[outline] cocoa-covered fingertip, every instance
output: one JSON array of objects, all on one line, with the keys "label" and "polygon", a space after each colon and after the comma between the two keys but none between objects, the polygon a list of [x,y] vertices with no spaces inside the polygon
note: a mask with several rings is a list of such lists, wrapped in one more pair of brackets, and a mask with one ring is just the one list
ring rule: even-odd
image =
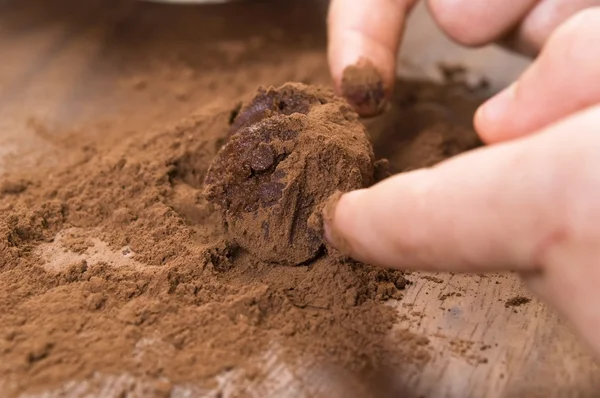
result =
[{"label": "cocoa-covered fingertip", "polygon": [[343,72],[341,82],[341,94],[350,104],[361,117],[373,117],[382,113],[385,109],[388,102],[387,100],[390,89],[386,86],[380,73],[370,61],[364,58],[362,58],[354,64],[346,67]]},{"label": "cocoa-covered fingertip", "polygon": [[344,192],[337,190],[315,211],[314,216],[309,219],[309,223],[313,225],[315,229],[319,231],[324,236],[324,243],[327,249],[328,253],[337,257],[344,258],[349,257],[350,251],[350,247],[347,241],[344,237],[335,227],[333,222],[337,205]]}]

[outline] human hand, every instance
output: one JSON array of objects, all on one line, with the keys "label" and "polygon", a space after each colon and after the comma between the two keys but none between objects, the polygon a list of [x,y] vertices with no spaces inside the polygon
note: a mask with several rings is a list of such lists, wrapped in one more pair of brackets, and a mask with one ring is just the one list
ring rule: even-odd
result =
[{"label": "human hand", "polygon": [[[487,44],[495,41],[525,54],[536,55],[555,28],[578,11],[600,4],[600,0],[523,0],[517,1],[495,0],[428,0],[428,5],[433,17],[444,31],[455,41],[468,46],[477,46]],[[368,116],[376,113],[383,107],[372,103],[360,104],[342,86],[345,69],[356,64],[362,59],[371,63],[379,73],[383,84],[383,92],[389,96],[393,87],[396,74],[396,61],[398,49],[407,16],[417,0],[331,0],[328,22],[329,42],[328,55],[331,72],[338,93],[344,94],[362,115]],[[377,92],[363,94],[381,98]],[[373,91],[378,90],[377,86],[372,86]]]},{"label": "human hand", "polygon": [[567,318],[599,354],[600,350],[600,224],[600,88],[600,51],[595,43],[600,34],[600,8],[592,8],[575,15],[553,33],[538,58],[514,86],[479,109],[476,119],[477,128],[484,140],[498,144],[478,149],[446,161],[434,167],[394,176],[370,188],[342,195],[326,228],[328,238],[334,246],[342,247],[353,257],[368,263],[397,268],[473,272],[511,270],[519,272],[532,289]]}]

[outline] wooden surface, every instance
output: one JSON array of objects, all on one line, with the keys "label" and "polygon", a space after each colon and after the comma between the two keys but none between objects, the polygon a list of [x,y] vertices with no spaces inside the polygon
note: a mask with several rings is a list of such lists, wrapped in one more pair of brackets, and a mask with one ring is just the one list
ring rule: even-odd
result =
[{"label": "wooden surface", "polygon": [[[552,312],[536,300],[519,307],[506,307],[504,302],[518,294],[529,296],[515,275],[437,275],[429,279],[423,274],[413,274],[414,286],[407,289],[405,297],[399,304],[401,311],[408,315],[398,328],[407,328],[421,335],[429,336],[432,359],[423,369],[404,370],[399,374],[392,370],[381,380],[370,383],[342,373],[324,373],[313,367],[305,372],[293,372],[277,359],[276,353],[265,355],[265,367],[271,370],[271,376],[260,385],[249,386],[245,396],[305,396],[490,397],[600,397],[600,370],[577,340]],[[119,117],[118,130],[125,134],[129,125],[139,126],[142,118],[148,128],[184,115],[206,99],[192,99],[167,112],[160,112],[162,97],[177,95],[159,88],[136,94],[122,88],[122,80],[136,74],[138,65],[129,65],[118,56],[127,44],[120,40],[123,35],[152,39],[164,33],[170,46],[189,48],[195,34],[189,30],[181,37],[169,32],[169,26],[176,26],[182,18],[187,20],[189,12],[161,6],[126,3],[113,6],[110,1],[89,1],[83,6],[69,8],[68,13],[42,2],[32,2],[0,1],[0,172],[37,164],[52,164],[52,157],[69,151],[51,132],[72,130],[72,134],[103,133],[101,119],[110,124],[112,119]],[[405,48],[410,49],[403,63],[408,69],[426,71],[428,67],[418,66],[435,60],[435,54],[444,54],[446,62],[453,53],[437,33],[430,31],[429,24],[421,12],[412,23]],[[101,395],[111,396],[127,377],[96,380],[84,388],[64,387],[48,394],[77,396],[92,392],[90,385],[102,386]],[[316,45],[307,46],[302,56],[314,60],[315,68],[324,69],[324,40]],[[486,59],[498,67],[499,54],[485,55],[459,53],[478,69],[485,69]],[[215,40],[246,40],[239,37],[218,37],[219,28],[197,25],[197,37],[213,34]],[[524,65],[515,61],[500,68],[506,75],[492,82],[498,84]],[[173,391],[173,396],[194,396],[202,393],[182,387]],[[218,19],[219,9],[212,6],[203,11]],[[321,23],[323,8],[315,7],[315,23]],[[96,121],[93,129],[83,129],[91,119]],[[131,114],[130,120],[123,121],[123,113]],[[445,45],[436,53],[435,43]],[[144,106],[152,100],[151,112]],[[187,62],[188,67],[194,68],[194,62]]]}]

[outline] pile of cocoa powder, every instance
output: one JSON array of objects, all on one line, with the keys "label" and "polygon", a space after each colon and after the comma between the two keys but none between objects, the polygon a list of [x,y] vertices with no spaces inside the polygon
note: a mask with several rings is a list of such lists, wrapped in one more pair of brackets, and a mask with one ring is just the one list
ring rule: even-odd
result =
[{"label": "pile of cocoa powder", "polygon": [[[182,385],[218,391],[216,380],[232,371],[241,372],[244,379],[259,379],[267,369],[259,365],[270,352],[291,366],[329,365],[360,373],[376,372],[389,366],[418,366],[428,359],[426,338],[393,328],[399,312],[388,302],[402,299],[402,291],[411,287],[410,275],[358,263],[326,252],[297,267],[262,261],[227,238],[218,207],[205,199],[204,179],[213,159],[230,138],[230,130],[242,103],[247,103],[271,72],[274,86],[289,80],[322,81],[327,73],[321,36],[315,35],[291,50],[287,42],[263,45],[249,38],[245,45],[253,50],[249,59],[229,49],[200,75],[189,76],[190,86],[197,88],[192,112],[175,122],[132,125],[131,120],[115,119],[107,134],[72,133],[71,129],[54,133],[67,144],[68,154],[50,165],[11,171],[0,177],[0,386],[6,396],[47,391],[103,376],[128,375],[143,384],[143,395],[174,396]],[[400,81],[388,112],[365,122],[377,159],[387,158],[389,167],[380,176],[427,166],[480,144],[471,129],[469,117],[478,102],[478,95],[458,81],[442,85],[418,81]],[[158,93],[144,84],[162,87],[173,84],[173,76],[183,65],[177,55],[166,50],[157,66],[139,68],[152,45],[145,44],[125,56],[123,73],[136,81],[132,89]],[[244,77],[244,84],[227,90],[230,73],[219,69],[219,61],[228,66],[227,56],[244,60],[235,72]],[[162,97],[144,105],[150,114],[160,107],[185,108],[179,95],[167,105]],[[273,48],[280,45],[290,63],[273,58]],[[123,42],[137,42],[125,33]],[[211,43],[206,52],[217,51]],[[158,42],[153,51],[164,49]]]}]

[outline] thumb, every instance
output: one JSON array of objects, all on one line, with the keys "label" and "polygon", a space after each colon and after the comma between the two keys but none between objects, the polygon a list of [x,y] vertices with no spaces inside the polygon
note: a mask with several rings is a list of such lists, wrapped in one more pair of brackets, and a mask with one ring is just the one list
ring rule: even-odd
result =
[{"label": "thumb", "polygon": [[600,101],[600,85],[596,84],[600,79],[600,56],[595,43],[600,35],[600,7],[592,7],[577,14],[562,25],[552,34],[539,57],[521,77],[517,82],[484,104],[477,112],[475,118],[475,125],[483,140],[489,143],[504,141],[525,135],[544,127],[570,114],[583,109]]},{"label": "thumb", "polygon": [[449,160],[433,168],[399,175],[367,189],[343,195],[334,209],[332,218],[327,214],[326,234],[334,246],[341,241],[353,257],[366,262],[390,267],[473,272],[513,269],[526,276],[531,288],[568,319],[595,351],[600,355],[600,289],[600,223],[600,106],[595,106],[572,116],[533,135],[477,150]]},{"label": "thumb", "polygon": [[536,134],[509,142],[479,149],[448,160],[434,167],[394,176],[368,189],[351,192],[341,197],[326,228],[327,236],[335,247],[341,242],[350,256],[365,262],[388,267],[436,270],[481,272],[509,269],[527,271],[543,266],[545,250],[566,231],[584,227],[600,235],[600,226],[592,222],[600,216],[600,107],[595,107]]}]

